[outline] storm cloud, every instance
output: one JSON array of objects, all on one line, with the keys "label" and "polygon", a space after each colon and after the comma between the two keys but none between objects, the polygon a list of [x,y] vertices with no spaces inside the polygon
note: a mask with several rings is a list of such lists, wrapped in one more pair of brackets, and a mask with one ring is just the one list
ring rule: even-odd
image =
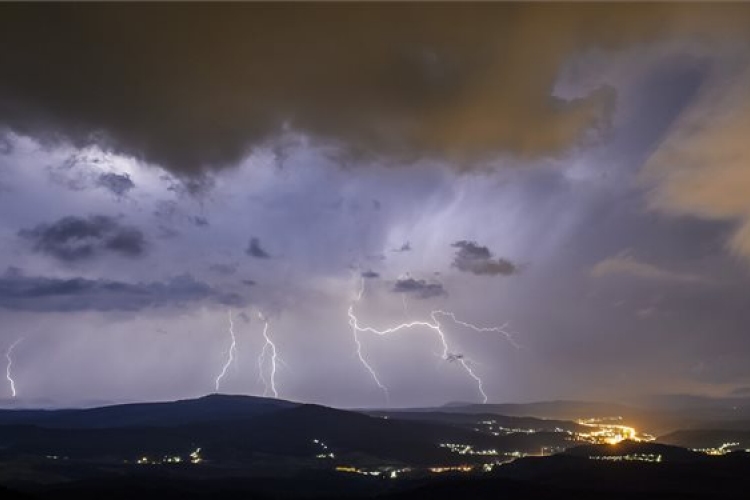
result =
[{"label": "storm cloud", "polygon": [[97,185],[108,190],[117,196],[125,196],[129,191],[135,187],[135,185],[128,174],[119,174],[111,172],[100,174],[97,180]]},{"label": "storm cloud", "polygon": [[433,282],[428,282],[422,279],[417,279],[410,277],[405,277],[397,280],[394,285],[392,291],[398,293],[408,294],[420,299],[428,299],[447,295],[446,291],[441,283]]},{"label": "storm cloud", "polygon": [[223,305],[240,306],[246,303],[239,295],[221,292],[201,282],[186,274],[161,282],[146,282],[130,283],[101,279],[72,278],[66,279],[26,276],[16,270],[10,270],[0,277],[0,308],[22,311],[48,312],[101,311],[136,311],[154,307],[182,306],[192,303],[207,302]]},{"label": "storm cloud", "polygon": [[[477,326],[509,325],[525,349],[515,351],[502,336],[475,334],[458,323],[445,326],[452,347],[474,360],[492,401],[625,397],[650,391],[723,395],[750,382],[747,269],[748,199],[749,5],[548,3],[354,4],[0,4],[0,190],[0,261],[26,271],[0,274],[0,320],[5,325],[2,346],[24,334],[23,397],[53,397],[72,404],[83,394],[117,400],[174,399],[211,391],[228,346],[228,317],[254,319],[236,322],[242,358],[252,359],[264,345],[258,312],[271,320],[269,330],[286,365],[278,371],[281,398],[351,407],[382,405],[382,393],[359,361],[346,310],[377,331],[407,321],[427,321],[436,305]],[[434,359],[430,329],[418,328],[408,335],[361,336],[363,353],[383,377],[395,406],[424,406],[477,397],[468,379]],[[255,363],[242,361],[223,391],[262,394]]]},{"label": "storm cloud", "polygon": [[98,215],[85,218],[73,216],[64,217],[51,224],[40,224],[32,228],[19,231],[19,236],[31,243],[35,251],[51,256],[59,260],[72,262],[87,259],[108,253],[132,258],[142,256],[146,250],[146,241],[142,232],[137,228],[121,224],[117,219],[107,216]]},{"label": "storm cloud", "polygon": [[246,250],[246,254],[254,258],[263,259],[269,259],[271,256],[261,245],[260,239],[256,237],[252,237]]},{"label": "storm cloud", "polygon": [[429,5],[281,4],[168,5],[114,4],[3,5],[0,20],[0,115],[11,130],[46,140],[64,137],[79,145],[96,141],[117,151],[161,165],[179,174],[236,163],[248,150],[290,128],[342,146],[354,153],[405,158],[432,156],[455,158],[457,165],[498,153],[532,157],[556,154],[593,137],[608,126],[614,95],[605,85],[573,97],[562,98],[554,93],[558,69],[576,51],[592,47],[610,49],[664,38],[697,35],[716,37],[744,32],[750,13],[744,5],[652,4],[633,9],[625,4],[450,4]]},{"label": "storm cloud", "polygon": [[487,247],[478,245],[476,242],[461,240],[452,244],[457,250],[452,265],[460,271],[467,272],[477,275],[487,275],[494,276],[496,275],[507,276],[519,273],[519,267],[509,260],[502,258],[494,258],[493,255]]}]

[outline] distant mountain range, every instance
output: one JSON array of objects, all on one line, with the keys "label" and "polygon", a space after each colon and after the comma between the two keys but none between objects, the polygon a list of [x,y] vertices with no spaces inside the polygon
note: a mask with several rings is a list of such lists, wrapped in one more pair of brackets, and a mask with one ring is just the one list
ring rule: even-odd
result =
[{"label": "distant mountain range", "polygon": [[[210,395],[199,399],[162,403],[131,404],[79,410],[0,410],[0,453],[6,457],[26,454],[38,456],[64,456],[72,459],[131,460],[144,456],[183,455],[200,446],[204,458],[213,461],[253,461],[260,455],[313,459],[330,454],[341,460],[376,460],[407,464],[445,464],[472,461],[472,456],[462,456],[439,444],[456,443],[482,449],[538,450],[540,446],[564,446],[565,434],[546,432],[505,436],[479,432],[470,425],[461,425],[454,419],[432,419],[426,420],[390,418],[280,400],[247,396]],[[548,423],[537,421],[540,432],[548,429]],[[523,424],[530,425],[528,418]]]},{"label": "distant mountain range", "polygon": [[[381,498],[388,500],[427,498],[577,498],[634,498],[644,491],[660,493],[648,498],[680,498],[692,491],[728,494],[747,485],[748,455],[741,452],[715,458],[686,448],[713,447],[724,440],[746,440],[750,434],[739,419],[730,430],[682,430],[662,436],[659,443],[620,442],[616,445],[581,445],[573,436],[591,429],[561,416],[573,418],[615,416],[633,410],[625,405],[566,401],[513,405],[458,405],[410,410],[349,411],[268,398],[216,395],[172,402],[127,404],[85,409],[45,410],[0,410],[0,485],[24,491],[19,497],[0,488],[3,498],[331,498]],[[471,465],[477,466],[469,479],[454,478],[455,472],[440,480],[431,471],[465,470]],[[409,478],[392,482],[368,474],[411,470]],[[509,461],[523,455],[546,455],[557,452],[552,456],[522,458],[480,475],[483,465]]]},{"label": "distant mountain range", "polygon": [[37,410],[28,409],[14,410],[0,410],[0,425],[20,424],[64,428],[106,428],[144,426],[175,426],[215,420],[234,420],[250,418],[280,410],[298,406],[300,404],[277,399],[246,396],[234,396],[214,394],[199,398],[167,402],[125,404],[83,409]]}]

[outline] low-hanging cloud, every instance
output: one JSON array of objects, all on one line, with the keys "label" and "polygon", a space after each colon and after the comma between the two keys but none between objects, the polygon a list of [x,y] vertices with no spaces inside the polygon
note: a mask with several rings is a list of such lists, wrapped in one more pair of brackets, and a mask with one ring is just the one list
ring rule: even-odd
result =
[{"label": "low-hanging cloud", "polygon": [[260,239],[256,237],[252,237],[246,250],[246,254],[254,258],[265,259],[269,259],[271,256],[261,245]]},{"label": "low-hanging cloud", "polygon": [[526,157],[556,154],[590,138],[593,132],[607,126],[613,103],[612,89],[601,87],[569,100],[553,94],[559,68],[576,52],[592,47],[615,48],[672,37],[743,36],[750,14],[748,5],[646,4],[474,4],[406,5],[388,4],[279,4],[168,5],[114,4],[2,5],[0,13],[0,118],[10,130],[48,140],[62,137],[80,145],[96,141],[114,150],[162,165],[178,174],[195,174],[207,168],[234,164],[251,148],[291,128],[354,152],[405,158],[436,156],[454,159],[460,164],[500,152]]},{"label": "low-hanging cloud", "polygon": [[71,278],[67,279],[27,276],[15,269],[10,269],[0,277],[0,308],[19,311],[52,312],[97,311],[135,311],[156,307],[179,306],[203,302],[233,306],[245,305],[246,301],[239,295],[220,291],[185,274],[165,281],[131,283],[101,279]]},{"label": "low-hanging cloud", "polygon": [[97,185],[104,188],[119,197],[126,195],[129,191],[135,188],[135,184],[127,173],[120,174],[112,172],[100,174],[97,180]]},{"label": "low-hanging cloud", "polygon": [[137,228],[121,224],[116,218],[100,215],[87,217],[68,216],[62,218],[51,224],[40,224],[32,228],[19,231],[20,237],[30,242],[35,251],[51,256],[59,260],[70,262],[83,260],[109,253],[127,257],[140,257],[146,252],[146,241],[142,232]]},{"label": "low-hanging cloud", "polygon": [[443,296],[447,295],[447,292],[441,283],[433,282],[427,282],[426,280],[411,278],[413,277],[405,277],[397,280],[394,285],[392,291],[396,293],[402,293],[411,295],[421,299],[425,299]]},{"label": "low-hanging cloud", "polygon": [[494,258],[493,254],[487,247],[479,245],[472,241],[460,240],[451,245],[457,249],[452,266],[463,272],[468,272],[477,275],[486,275],[493,276],[497,275],[506,276],[517,274],[520,271],[519,266],[509,260],[502,258]]}]

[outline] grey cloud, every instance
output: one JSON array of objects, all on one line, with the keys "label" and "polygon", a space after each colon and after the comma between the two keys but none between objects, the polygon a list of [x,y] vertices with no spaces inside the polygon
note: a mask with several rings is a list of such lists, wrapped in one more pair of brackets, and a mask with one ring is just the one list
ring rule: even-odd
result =
[{"label": "grey cloud", "polygon": [[452,244],[457,250],[452,265],[459,270],[463,272],[468,272],[478,275],[498,275],[507,276],[517,274],[520,270],[519,266],[509,260],[502,258],[494,258],[492,253],[487,247],[478,245],[477,242],[462,240]]},{"label": "grey cloud", "polygon": [[244,279],[240,282],[244,285],[249,287],[254,286],[257,284],[256,281],[255,281],[251,279]]},{"label": "grey cloud", "polygon": [[0,276],[0,308],[11,310],[45,312],[98,311],[135,311],[156,307],[179,306],[199,302],[209,302],[223,305],[240,306],[246,303],[238,294],[224,293],[201,282],[186,274],[161,282],[148,282],[130,283],[100,279],[73,278],[69,279],[38,277],[28,277],[15,270]]},{"label": "grey cloud", "polygon": [[376,272],[371,270],[368,270],[361,273],[362,278],[371,279],[379,278],[380,274]]},{"label": "grey cloud", "polygon": [[[253,146],[263,143],[288,127],[345,146],[354,153],[387,155],[409,159],[418,156],[454,158],[458,166],[502,151],[529,158],[558,153],[585,140],[608,124],[613,102],[612,90],[600,87],[569,101],[553,94],[559,68],[572,54],[590,47],[617,48],[675,36],[744,36],[750,10],[746,5],[623,4],[443,4],[437,5],[381,4],[355,5],[283,4],[279,5],[235,4],[177,6],[126,4],[3,5],[0,15],[0,65],[5,71],[0,87],[0,115],[11,130],[49,140],[63,137],[77,144],[90,143],[94,132],[106,147],[163,165],[177,173],[196,173],[205,168],[233,165]],[[325,72],[310,61],[327,61]],[[139,37],[133,37],[131,26],[139,26]]]},{"label": "grey cloud", "polygon": [[46,167],[50,181],[72,191],[81,191],[93,187],[101,187],[108,190],[117,196],[122,196],[135,186],[128,173],[120,174],[113,172],[104,172],[103,168],[111,167],[111,160],[97,148],[84,148],[71,154],[59,165]]},{"label": "grey cloud", "polygon": [[19,236],[31,243],[35,251],[49,255],[63,261],[75,261],[95,257],[102,254],[111,253],[129,257],[138,257],[144,254],[146,250],[146,241],[142,232],[135,227],[123,225],[115,218],[107,216],[98,215],[86,218],[73,216],[64,217],[51,224],[41,224],[31,229],[25,229],[18,232]]},{"label": "grey cloud", "polygon": [[117,196],[123,196],[135,187],[135,184],[127,173],[121,174],[111,172],[100,174],[97,180],[97,185],[108,190]]},{"label": "grey cloud", "polygon": [[270,258],[270,254],[265,251],[262,247],[259,238],[255,237],[251,237],[249,245],[246,250],[246,254],[250,256],[255,258],[266,259]]},{"label": "grey cloud", "polygon": [[416,296],[418,298],[425,299],[448,295],[441,283],[430,283],[425,280],[417,279],[410,277],[398,279],[394,285],[392,291],[398,293],[404,293]]},{"label": "grey cloud", "polygon": [[7,131],[0,129],[0,155],[7,155],[13,153],[13,145],[11,141],[8,136]]}]

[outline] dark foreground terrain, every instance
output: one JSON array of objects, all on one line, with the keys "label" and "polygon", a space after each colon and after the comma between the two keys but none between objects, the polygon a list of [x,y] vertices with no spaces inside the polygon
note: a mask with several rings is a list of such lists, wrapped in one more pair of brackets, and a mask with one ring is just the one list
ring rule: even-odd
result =
[{"label": "dark foreground terrain", "polygon": [[488,474],[389,481],[324,473],[296,475],[284,478],[239,478],[195,479],[171,477],[167,474],[151,474],[142,472],[46,485],[27,485],[14,491],[0,490],[2,498],[54,499],[61,498],[100,499],[164,498],[199,499],[219,498],[230,499],[253,498],[348,498],[419,499],[423,498],[452,499],[536,498],[543,499],[629,499],[642,498],[673,499],[746,498],[750,487],[750,459],[746,457],[724,457],[701,463],[671,463],[655,464],[599,462],[575,457],[555,456],[540,458],[524,458]]},{"label": "dark foreground terrain", "polygon": [[712,422],[708,430],[675,428],[655,441],[612,440],[613,434],[599,435],[613,420],[618,427],[626,424],[622,419],[598,418],[605,424],[591,424],[583,416],[603,417],[614,408],[585,405],[578,415],[565,403],[566,415],[539,413],[534,407],[516,408],[513,416],[499,414],[492,406],[464,411],[457,407],[416,410],[355,412],[264,398],[213,395],[194,400],[112,406],[80,410],[0,410],[0,498],[53,499],[60,498],[101,499],[178,498],[182,499],[311,498],[389,499],[590,498],[747,498],[750,491],[750,455],[744,451],[747,428],[743,420]]}]

